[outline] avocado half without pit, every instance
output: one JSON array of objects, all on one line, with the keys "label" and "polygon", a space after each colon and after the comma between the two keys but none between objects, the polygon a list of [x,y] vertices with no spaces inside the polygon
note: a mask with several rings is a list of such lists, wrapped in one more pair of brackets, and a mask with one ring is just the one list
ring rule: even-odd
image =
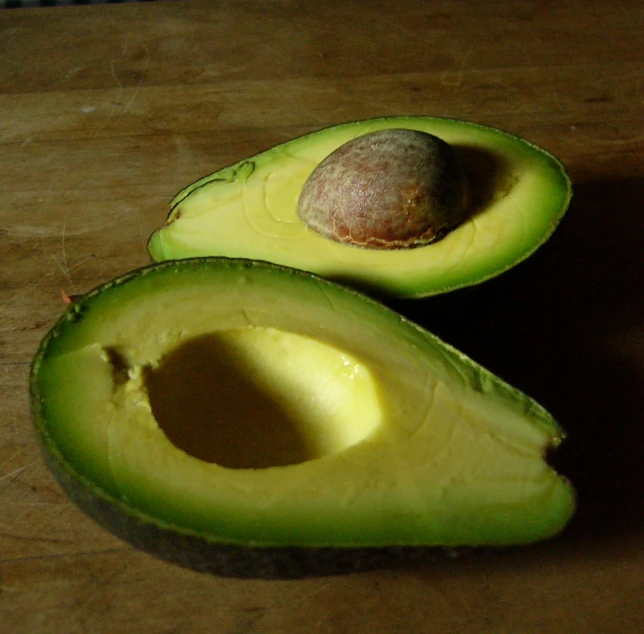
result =
[{"label": "avocado half without pit", "polygon": [[151,235],[147,249],[155,261],[202,256],[220,256],[261,260],[309,271],[381,296],[422,297],[446,292],[490,279],[524,260],[549,238],[568,207],[572,185],[558,159],[525,140],[499,130],[461,121],[428,117],[388,117],[338,125],[292,140],[218,171],[183,189],[171,202],[167,223]]},{"label": "avocado half without pit", "polygon": [[69,495],[93,518],[122,538],[161,557],[196,569],[228,575],[282,577],[344,572],[382,563],[393,553],[524,544],[551,537],[564,528],[575,507],[572,485],[550,467],[544,456],[565,434],[541,406],[418,326],[363,294],[309,273],[245,259],[205,258],[167,262],[136,271],[85,294],[72,304],[41,343],[31,371],[31,400],[36,430],[48,465]]}]

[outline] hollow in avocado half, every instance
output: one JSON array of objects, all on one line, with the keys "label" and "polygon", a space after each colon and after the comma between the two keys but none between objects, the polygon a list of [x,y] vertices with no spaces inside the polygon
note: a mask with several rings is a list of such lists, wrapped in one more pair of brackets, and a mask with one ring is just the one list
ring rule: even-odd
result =
[{"label": "hollow in avocado half", "polygon": [[305,272],[243,259],[205,258],[167,262],[136,271],[85,294],[71,305],[41,343],[31,370],[31,401],[35,426],[47,463],[68,494],[92,517],[121,537],[164,558],[196,569],[229,575],[287,577],[362,569],[392,552],[525,544],[551,537],[563,529],[575,509],[573,487],[547,464],[543,455],[562,441],[564,432],[540,405],[418,326],[361,293]]},{"label": "hollow in avocado half", "polygon": [[[382,296],[421,297],[446,292],[490,279],[524,260],[549,238],[567,209],[571,196],[571,183],[557,158],[525,140],[493,128],[455,120],[419,116],[381,118],[338,125],[298,138],[219,170],[185,188],[171,201],[167,224],[152,234],[147,247],[154,261],[202,256],[220,256],[264,260],[316,273]],[[451,200],[468,199],[465,214],[458,213],[458,224],[442,226],[436,239],[427,244],[407,240],[414,248],[373,249],[336,241],[311,228],[297,213],[302,191],[317,167],[336,151],[360,137],[388,130],[406,130],[429,134],[449,146],[465,176],[462,186],[468,190],[460,196],[454,191]],[[340,192],[348,199],[346,185]]]}]

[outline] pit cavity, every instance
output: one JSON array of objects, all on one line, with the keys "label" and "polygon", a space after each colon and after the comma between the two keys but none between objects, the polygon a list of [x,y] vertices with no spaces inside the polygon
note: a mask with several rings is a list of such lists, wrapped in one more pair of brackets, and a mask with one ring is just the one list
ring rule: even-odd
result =
[{"label": "pit cavity", "polygon": [[146,377],[146,385],[153,414],[160,427],[174,445],[195,457],[230,468],[262,468],[292,465],[340,452],[366,438],[381,424],[382,413],[375,382],[367,367],[345,351],[304,336],[269,328],[246,328],[208,334],[186,341],[169,353],[155,369],[150,369]]}]

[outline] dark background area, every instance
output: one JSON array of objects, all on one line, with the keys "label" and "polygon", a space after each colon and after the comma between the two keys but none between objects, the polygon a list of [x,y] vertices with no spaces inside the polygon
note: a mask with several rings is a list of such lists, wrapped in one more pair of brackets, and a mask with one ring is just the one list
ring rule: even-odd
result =
[{"label": "dark background area", "polygon": [[422,300],[389,303],[396,309],[461,350],[544,405],[568,432],[569,438],[552,457],[553,464],[577,485],[580,507],[570,534],[597,536],[641,531],[644,491],[642,464],[644,395],[642,369],[635,356],[642,350],[629,349],[628,335],[637,334],[639,345],[644,346],[642,250],[644,243],[644,223],[638,215],[644,196],[644,181],[637,179],[593,180],[576,184],[570,209],[552,238],[531,258],[497,278],[474,287]]}]

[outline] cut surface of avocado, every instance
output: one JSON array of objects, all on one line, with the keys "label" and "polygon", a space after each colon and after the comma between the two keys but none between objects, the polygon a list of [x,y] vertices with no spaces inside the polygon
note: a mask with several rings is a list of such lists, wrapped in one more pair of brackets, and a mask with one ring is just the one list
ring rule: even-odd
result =
[{"label": "cut surface of avocado", "polygon": [[[572,186],[561,164],[550,154],[527,141],[499,130],[466,122],[422,116],[418,117],[389,117],[344,124],[324,129],[288,142],[220,170],[185,188],[171,201],[166,225],[152,234],[147,247],[154,261],[201,256],[220,256],[264,260],[312,272],[377,294],[404,297],[420,297],[446,292],[494,277],[528,257],[551,235],[569,205]],[[377,250],[339,243],[308,228],[296,213],[301,190],[314,168],[338,147],[366,133],[397,127],[429,133],[451,144],[467,174],[472,191],[468,218],[440,240],[420,248]]]},{"label": "cut surface of avocado", "polygon": [[373,548],[409,546],[446,547],[524,544],[553,536],[566,525],[575,508],[573,488],[545,462],[544,453],[561,442],[564,432],[541,406],[418,326],[360,293],[303,272],[259,262],[208,258],[169,262],[142,269],[92,291],[73,304],[44,339],[31,367],[31,396],[35,426],[49,466],[89,513],[104,516],[106,506],[133,523],[163,531],[164,540],[140,544],[134,535],[123,535],[151,550],[164,550],[176,538],[190,536],[192,549],[202,544],[254,548]]}]

